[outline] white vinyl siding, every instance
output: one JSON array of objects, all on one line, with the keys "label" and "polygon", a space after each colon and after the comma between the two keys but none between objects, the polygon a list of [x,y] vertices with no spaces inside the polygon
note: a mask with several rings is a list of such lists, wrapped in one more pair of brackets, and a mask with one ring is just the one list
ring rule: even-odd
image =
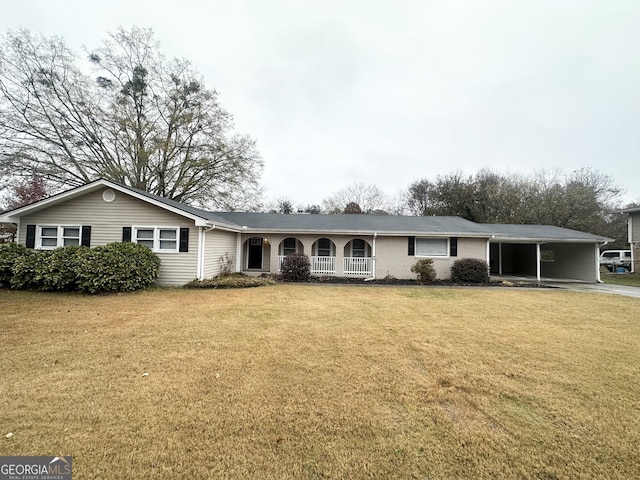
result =
[{"label": "white vinyl siding", "polygon": [[227,255],[230,260],[232,270],[235,271],[236,257],[235,253],[237,242],[237,234],[233,232],[229,232],[215,229],[205,233],[204,244],[205,242],[204,257],[204,269],[203,274],[204,278],[211,278],[221,273],[223,266],[227,259]]},{"label": "white vinyl siding", "polygon": [[419,237],[415,239],[415,256],[422,257],[435,257],[433,256],[445,257],[449,255],[449,240],[446,238],[421,238]]},{"label": "white vinyl siding", "polygon": [[631,214],[630,213],[629,223],[630,221],[629,236],[629,240],[628,238],[629,243],[640,243],[640,212],[636,212]]},{"label": "white vinyl siding", "polygon": [[188,252],[172,253],[157,252],[161,262],[158,285],[182,285],[197,277],[198,230],[192,220],[137,199],[121,192],[116,192],[116,198],[111,202],[105,202],[102,196],[103,190],[98,190],[20,218],[19,241],[24,244],[26,237],[26,225],[31,224],[50,226],[63,225],[70,226],[87,225],[91,226],[91,247],[122,241],[122,229],[126,226],[169,226],[190,229],[189,236]]}]

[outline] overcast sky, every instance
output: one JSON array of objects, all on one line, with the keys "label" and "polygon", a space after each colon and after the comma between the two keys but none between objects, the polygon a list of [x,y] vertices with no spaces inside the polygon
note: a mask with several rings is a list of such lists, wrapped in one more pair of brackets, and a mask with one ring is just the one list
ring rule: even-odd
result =
[{"label": "overcast sky", "polygon": [[531,173],[535,170],[559,168],[567,172],[583,167],[593,167],[609,175],[626,190],[625,201],[640,201],[640,0],[458,0],[384,1],[178,0],[27,0],[4,2],[0,16],[1,30],[26,28],[46,35],[62,35],[73,49],[92,48],[118,27],[152,27],[166,56],[187,58],[206,79],[206,85],[219,91],[222,106],[234,115],[237,131],[255,137],[265,162],[263,181],[268,198],[287,197],[296,204],[320,203],[328,194],[356,182],[378,185],[391,196],[415,180],[460,171],[470,174],[485,167],[501,173]]}]

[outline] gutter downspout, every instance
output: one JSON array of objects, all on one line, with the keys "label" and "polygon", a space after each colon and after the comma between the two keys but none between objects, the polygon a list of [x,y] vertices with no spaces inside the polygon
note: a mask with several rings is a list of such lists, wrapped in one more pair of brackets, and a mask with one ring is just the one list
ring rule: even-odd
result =
[{"label": "gutter downspout", "polygon": [[206,241],[206,233],[210,231],[215,229],[215,225],[211,225],[213,226],[207,228],[203,227],[199,227],[198,243],[197,276],[197,280],[204,280],[205,258],[204,252]]},{"label": "gutter downspout", "polygon": [[537,267],[537,274],[536,272],[538,286],[540,286],[541,282],[541,243],[537,241],[536,246]]},{"label": "gutter downspout", "polygon": [[365,282],[372,281],[376,279],[376,242],[377,232],[373,232],[372,253],[372,277],[368,278],[365,279]]},{"label": "gutter downspout", "polygon": [[[595,254],[596,258],[595,260],[596,266],[596,279],[597,283],[604,283],[601,278],[600,267],[600,248],[603,247],[609,243],[606,241],[600,244],[596,244]],[[633,263],[633,258],[632,260],[632,265]]]},{"label": "gutter downspout", "polygon": [[634,248],[635,240],[633,237],[633,219],[632,215],[628,214],[628,242],[630,247],[631,253],[631,264],[630,273],[635,273],[635,257]]},{"label": "gutter downspout", "polygon": [[488,274],[490,275],[491,271],[491,256],[490,254],[491,250],[490,246],[491,244],[491,240],[495,238],[495,235],[493,235],[487,240],[486,253],[486,262],[489,270]]}]

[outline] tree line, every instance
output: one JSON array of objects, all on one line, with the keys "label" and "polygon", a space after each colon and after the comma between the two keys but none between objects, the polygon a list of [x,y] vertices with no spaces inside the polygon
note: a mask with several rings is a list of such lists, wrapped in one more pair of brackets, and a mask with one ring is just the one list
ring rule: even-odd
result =
[{"label": "tree line", "polygon": [[[620,201],[621,190],[610,176],[589,167],[570,172],[542,170],[530,175],[516,174],[503,174],[489,170],[482,170],[473,174],[458,172],[438,176],[434,179],[424,178],[412,182],[407,189],[391,197],[374,185],[356,184],[343,188],[326,197],[321,206],[316,205],[298,208],[297,211],[308,213],[351,213],[417,215],[422,216],[457,216],[479,223],[496,223],[553,225],[598,234],[616,239],[615,245],[625,247],[627,240],[626,216],[618,212],[634,204],[623,205]],[[267,210],[280,213],[294,213],[293,202],[287,199],[279,199]]]}]

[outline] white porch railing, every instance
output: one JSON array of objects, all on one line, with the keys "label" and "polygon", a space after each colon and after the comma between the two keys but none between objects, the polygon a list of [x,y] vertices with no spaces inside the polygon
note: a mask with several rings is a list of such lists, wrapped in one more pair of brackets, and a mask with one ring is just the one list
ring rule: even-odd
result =
[{"label": "white porch railing", "polygon": [[343,271],[345,275],[372,275],[372,257],[344,257],[344,267]]},{"label": "white porch railing", "polygon": [[336,257],[330,256],[311,256],[311,274],[320,274],[333,275],[336,273],[335,262]]},{"label": "white porch railing", "polygon": [[[343,262],[343,275],[372,275],[373,265],[373,259],[370,257],[344,257]],[[311,274],[336,275],[336,257],[330,256],[312,256],[310,259],[310,266]],[[285,256],[279,254],[278,261],[279,272],[282,268]]]},{"label": "white porch railing", "polygon": [[[327,256],[311,256],[310,259],[310,274],[325,274],[332,275],[336,273],[335,266],[335,257]],[[278,257],[279,267],[279,271],[283,271],[282,270],[283,263],[286,256],[280,255]]]}]

